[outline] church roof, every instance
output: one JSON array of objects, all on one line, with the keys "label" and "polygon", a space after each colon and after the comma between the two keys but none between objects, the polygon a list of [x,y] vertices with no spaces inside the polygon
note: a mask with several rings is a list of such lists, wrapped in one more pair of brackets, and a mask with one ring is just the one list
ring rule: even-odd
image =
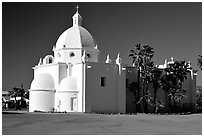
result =
[{"label": "church roof", "polygon": [[53,78],[50,74],[46,73],[40,73],[42,74],[38,74],[33,80],[30,87],[30,90],[55,90],[55,86]]},{"label": "church roof", "polygon": [[61,34],[56,43],[56,49],[67,48],[95,48],[95,44],[93,38],[89,32],[84,28],[80,26],[72,26],[72,27],[66,30]]},{"label": "church roof", "polygon": [[95,48],[96,45],[93,38],[89,32],[84,28],[81,26],[81,22],[82,18],[78,12],[78,8],[75,14],[74,14],[72,18],[73,18],[73,26],[63,32],[59,37],[56,43],[56,49],[69,48]]},{"label": "church roof", "polygon": [[60,82],[58,91],[76,91],[77,89],[77,79],[75,77],[69,76],[65,78]]}]

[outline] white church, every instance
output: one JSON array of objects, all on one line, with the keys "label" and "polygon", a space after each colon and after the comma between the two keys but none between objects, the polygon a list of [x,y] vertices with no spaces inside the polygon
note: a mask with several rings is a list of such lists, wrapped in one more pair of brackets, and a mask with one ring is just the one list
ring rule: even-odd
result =
[{"label": "white church", "polygon": [[30,89],[30,94],[29,111],[32,112],[36,110],[43,111],[52,111],[53,109],[57,111],[76,112],[91,112],[95,111],[104,112],[125,112],[125,80],[123,75],[122,68],[121,59],[119,53],[116,60],[112,62],[107,55],[106,62],[98,62],[99,52],[100,52],[92,36],[86,29],[81,26],[82,18],[77,10],[73,17],[73,26],[62,33],[59,37],[56,43],[56,46],[53,47],[54,56],[50,55],[45,56],[43,60],[40,59],[39,63],[34,68],[34,78],[31,84]]},{"label": "white church", "polygon": [[[100,51],[97,46],[92,36],[85,28],[81,26],[82,22],[82,18],[79,13],[77,8],[76,12],[73,16],[73,26],[64,31],[59,37],[53,49],[54,55],[46,55],[42,60],[40,57],[39,63],[33,67],[34,71],[34,77],[29,90],[29,112],[39,111],[74,112],[88,112],[119,113],[134,112],[135,107],[133,94],[127,88],[127,82],[136,81],[137,70],[133,67],[123,65],[119,54],[111,61],[108,54],[106,62],[99,62],[98,59]],[[161,90],[157,95],[165,100],[165,95]],[[191,96],[187,103],[195,103],[194,96]],[[195,80],[194,75],[189,75],[190,78],[192,76],[190,83]],[[195,86],[193,84],[191,88]]]}]

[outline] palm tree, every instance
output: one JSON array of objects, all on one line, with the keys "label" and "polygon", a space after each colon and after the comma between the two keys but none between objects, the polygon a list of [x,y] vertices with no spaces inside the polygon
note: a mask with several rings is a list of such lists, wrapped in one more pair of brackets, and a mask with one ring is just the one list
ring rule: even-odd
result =
[{"label": "palm tree", "polygon": [[[140,78],[142,75],[143,87],[143,96],[145,96],[145,90],[147,94],[148,86],[148,82],[147,80],[149,76],[148,75],[148,71],[149,67],[154,63],[150,61],[152,58],[154,53],[153,48],[147,45],[136,44],[134,50],[130,50],[129,57],[132,57],[132,62],[135,67],[136,65],[136,67],[138,71],[138,75],[137,88],[137,93],[139,97],[140,89]],[[145,99],[146,98],[143,98],[144,109],[145,113],[147,108],[147,103]],[[138,101],[138,98],[136,98],[136,101]],[[146,86],[146,90],[145,88]]]},{"label": "palm tree", "polygon": [[163,107],[163,102],[162,102],[158,100],[157,99],[157,92],[158,88],[162,87],[161,86],[160,79],[162,75],[162,71],[158,68],[155,66],[154,66],[151,73],[152,73],[151,83],[153,84],[154,94],[154,103],[153,101],[154,105],[154,112],[156,113],[158,112],[158,108],[161,107]]},{"label": "palm tree", "polygon": [[150,80],[152,75],[151,70],[153,69],[154,63],[150,60],[152,60],[154,53],[153,48],[148,45],[143,45],[142,52],[143,61],[141,67],[141,72],[143,87],[143,96],[146,98],[143,98],[144,111],[146,114],[147,110],[147,109],[149,101],[148,96],[149,98],[148,94],[149,95],[148,89]]},{"label": "palm tree", "polygon": [[200,57],[197,59],[198,63],[197,64],[202,71],[202,55],[197,55]]},{"label": "palm tree", "polygon": [[[186,96],[186,90],[182,88],[182,84],[187,77],[188,70],[192,68],[189,68],[189,63],[187,63],[184,61],[176,61],[172,64],[169,64],[167,68],[165,68],[165,73],[161,78],[161,84],[163,89],[168,92],[168,97],[169,95],[170,99],[173,99],[174,103],[175,106],[177,102],[178,103],[180,104],[180,100],[184,97]],[[169,104],[171,108],[171,103],[169,103]]]},{"label": "palm tree", "polygon": [[[142,65],[142,48],[140,42],[138,45],[137,43],[134,47],[134,51],[133,49],[129,50],[130,54],[129,52],[129,57],[133,58],[132,59],[132,62],[133,66],[137,68],[137,73],[138,71],[137,76],[138,76],[137,79],[137,83],[134,83],[134,85],[136,88],[134,95],[135,93],[135,101],[138,102],[139,100],[139,98],[138,98],[140,95],[140,71],[141,71],[140,69]],[[140,112],[140,108],[137,102],[136,105],[136,111],[139,110]],[[131,85],[130,87],[132,87]]]}]

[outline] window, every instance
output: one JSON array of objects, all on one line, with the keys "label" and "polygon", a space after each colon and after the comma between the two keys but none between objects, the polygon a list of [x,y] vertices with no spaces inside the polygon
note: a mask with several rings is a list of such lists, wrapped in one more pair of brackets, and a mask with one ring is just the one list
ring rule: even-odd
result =
[{"label": "window", "polygon": [[73,103],[74,105],[73,101],[74,103],[74,98],[72,96],[71,98],[71,110],[72,112],[74,110]]},{"label": "window", "polygon": [[86,54],[88,58],[91,58],[91,55],[88,53]]},{"label": "window", "polygon": [[70,57],[74,57],[76,55],[72,52],[68,55],[70,55]]},{"label": "window", "polygon": [[54,62],[53,57],[52,55],[48,55],[44,57],[46,58],[43,59],[43,64],[52,64]]},{"label": "window", "polygon": [[101,77],[101,86],[104,87],[105,87],[106,83],[106,78],[105,77]]},{"label": "window", "polygon": [[61,54],[59,53],[58,52],[57,57],[61,57]]},{"label": "window", "polygon": [[77,111],[77,98],[75,97],[71,97],[71,111]]},{"label": "window", "polygon": [[52,58],[49,58],[48,61],[49,64],[53,63],[52,62]]},{"label": "window", "polygon": [[126,79],[126,87],[130,86],[129,85],[129,79]]}]

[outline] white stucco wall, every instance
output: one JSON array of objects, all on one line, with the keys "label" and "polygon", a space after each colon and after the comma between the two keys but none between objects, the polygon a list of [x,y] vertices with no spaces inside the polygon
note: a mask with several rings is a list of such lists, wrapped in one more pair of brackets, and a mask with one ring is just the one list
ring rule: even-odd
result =
[{"label": "white stucco wall", "polygon": [[[61,50],[56,50],[54,51],[55,61],[58,62],[73,63],[79,63],[81,62],[82,50],[80,49],[65,49]],[[74,53],[75,55],[72,57],[70,57],[70,53]],[[60,53],[60,57],[59,55]]]},{"label": "white stucco wall", "polygon": [[89,59],[87,56],[87,62],[98,62],[99,50],[98,49],[84,48],[82,49],[86,51],[87,52],[85,53],[90,55]]},{"label": "white stucco wall", "polygon": [[84,64],[80,63],[78,64],[73,64],[72,69],[72,76],[76,78],[77,78],[77,90],[79,91],[78,94],[78,112],[85,112],[85,111],[84,107],[85,103],[83,96],[84,90]]},{"label": "white stucco wall", "polygon": [[38,66],[34,68],[34,78],[38,75],[42,73],[47,73],[51,75],[53,77],[55,85],[55,88],[57,88],[59,83],[59,75],[58,77],[59,73],[59,69],[57,68],[59,68],[57,64],[49,64],[51,65],[46,65]]},{"label": "white stucco wall", "polygon": [[[118,91],[118,109],[119,113],[126,113],[126,72],[125,70],[121,70],[121,72],[120,74],[118,69],[118,74],[120,75],[117,75],[118,79],[118,85],[117,89],[118,87],[117,93]],[[118,65],[117,67],[119,67]]]},{"label": "white stucco wall", "polygon": [[34,112],[35,110],[40,111],[52,111],[54,107],[54,100],[55,96],[54,95],[54,91],[34,91],[30,90],[29,97],[30,102],[29,103],[29,112]]},{"label": "white stucco wall", "polygon": [[57,89],[59,84],[62,79],[66,77],[67,73],[67,65],[64,63],[58,63],[56,64],[52,64],[37,66],[34,68],[34,78],[38,75],[42,73],[47,73],[51,75],[53,77],[55,85],[55,89]]},{"label": "white stucco wall", "polygon": [[[78,101],[77,92],[73,91],[59,91],[61,92],[56,92],[56,106],[57,104],[56,110],[59,111],[74,112],[78,110]],[[71,100],[71,98],[76,98],[76,108],[72,110],[71,111],[72,106],[70,105],[72,105]]]},{"label": "white stucco wall", "polygon": [[[118,101],[120,101],[124,103],[125,97],[126,96],[121,96],[119,95],[124,95],[126,90],[123,90],[119,91],[118,88],[119,88],[118,84],[121,84],[120,87],[123,85],[125,88],[125,83],[121,83],[125,80],[121,80],[119,83],[118,72],[118,65],[116,64],[96,63],[87,62],[86,65],[86,85],[85,89],[86,101],[86,112],[108,112],[117,113],[121,111],[124,111],[125,104],[121,105],[123,104]],[[101,86],[101,77],[105,77],[105,86]],[[123,91],[124,93],[124,94],[120,92]]]}]

